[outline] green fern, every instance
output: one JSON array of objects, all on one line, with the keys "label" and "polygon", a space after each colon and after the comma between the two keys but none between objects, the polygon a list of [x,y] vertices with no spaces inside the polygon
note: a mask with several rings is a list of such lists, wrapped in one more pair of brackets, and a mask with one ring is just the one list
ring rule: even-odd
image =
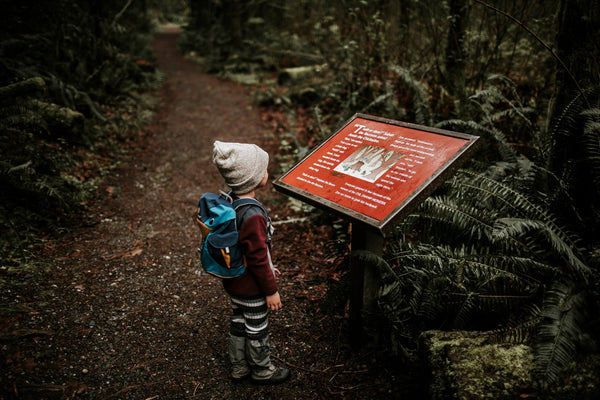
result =
[{"label": "green fern", "polygon": [[[548,243],[558,256],[565,261],[564,267],[569,270],[567,275],[574,275],[585,282],[589,281],[592,272],[591,268],[582,261],[580,256],[577,255],[577,249],[573,241],[561,231],[552,229],[547,223],[529,219],[509,218],[503,218],[497,220],[494,232],[495,238],[502,240],[511,237],[534,236],[538,234],[542,235],[545,243]],[[546,246],[544,246],[544,252],[548,252]]]},{"label": "green fern", "polygon": [[531,343],[537,335],[541,321],[541,308],[535,304],[528,302],[521,307],[521,313],[517,314],[515,318],[511,317],[506,325],[506,326],[496,329],[491,332],[492,335],[497,343],[509,343],[522,344]]},{"label": "green fern", "polygon": [[[481,118],[481,122],[492,124],[502,120],[508,117],[519,117],[519,120],[524,122],[530,127],[534,126],[529,116],[534,114],[535,109],[525,106],[519,98],[514,82],[503,75],[493,74],[487,78],[488,87],[480,90],[469,98],[478,104],[481,111],[483,112]],[[502,93],[503,89],[508,91],[508,97]],[[502,106],[507,108],[504,110],[500,109]]]},{"label": "green fern", "polygon": [[584,330],[584,317],[585,301],[583,292],[577,290],[573,283],[567,283],[555,282],[549,290],[544,300],[541,316],[543,318],[538,335],[535,342],[535,349],[538,374],[541,378],[541,383],[544,388],[556,379],[559,374],[574,357],[580,333]]},{"label": "green fern", "polygon": [[595,193],[600,193],[600,109],[593,109],[582,112],[582,117],[585,118],[584,125],[582,142],[585,153],[585,157],[590,167],[590,171],[589,171],[594,187]]},{"label": "green fern", "polygon": [[491,153],[494,146],[497,150],[501,159],[507,162],[512,163],[517,162],[518,155],[516,151],[509,145],[505,135],[498,129],[493,127],[487,127],[480,123],[473,121],[465,121],[455,119],[451,120],[447,120],[434,125],[439,128],[454,130],[482,137],[483,140],[488,142],[488,153]]},{"label": "green fern", "polygon": [[415,79],[410,72],[411,71],[397,65],[390,65],[388,68],[408,89],[412,95],[412,100],[415,111],[415,122],[422,125],[432,125],[432,115],[428,101],[429,95],[426,85],[422,82]]},{"label": "green fern", "polygon": [[429,197],[420,207],[419,222],[423,223],[427,223],[430,228],[435,228],[435,236],[443,232],[448,235],[459,235],[461,238],[466,236],[480,240],[486,237],[491,240],[491,236],[493,219],[489,215],[482,213],[480,208],[473,205],[450,199],[439,197]]},{"label": "green fern", "polygon": [[[391,241],[386,255],[396,274],[390,275],[382,301],[397,301],[388,310],[402,310],[404,322],[450,328],[474,326],[476,317],[492,315],[499,325],[492,330],[499,340],[526,340],[534,343],[539,376],[544,385],[550,384],[574,355],[580,335],[585,331],[584,320],[581,316],[586,306],[586,299],[598,274],[598,263],[593,263],[593,254],[599,253],[582,234],[594,229],[599,214],[583,208],[576,189],[582,182],[574,173],[584,164],[594,191],[599,180],[600,143],[598,137],[600,113],[597,109],[584,111],[576,104],[562,116],[556,136],[573,137],[579,129],[577,141],[580,151],[564,157],[566,167],[558,173],[535,163],[514,151],[500,130],[493,127],[494,119],[509,111],[526,120],[526,109],[518,102],[512,107],[497,113],[490,105],[497,101],[508,102],[498,91],[481,91],[474,99],[484,104],[482,117],[487,123],[453,120],[440,123],[438,127],[450,127],[492,138],[502,159],[480,171],[466,169],[460,170],[398,226],[398,234],[402,241]],[[548,154],[545,148],[539,154]]]}]

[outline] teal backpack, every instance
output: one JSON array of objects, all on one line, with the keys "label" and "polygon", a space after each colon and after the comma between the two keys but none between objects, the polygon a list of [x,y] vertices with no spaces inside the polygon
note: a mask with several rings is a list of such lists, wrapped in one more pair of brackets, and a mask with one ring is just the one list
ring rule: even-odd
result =
[{"label": "teal backpack", "polygon": [[257,200],[251,198],[233,199],[230,195],[221,191],[220,194],[206,193],[200,197],[198,204],[198,213],[196,220],[199,225],[202,236],[201,244],[198,250],[201,256],[201,263],[204,270],[209,273],[220,278],[232,278],[242,275],[245,271],[245,260],[238,244],[238,235],[236,219],[237,211],[242,207],[250,205],[258,205],[266,217],[267,212]]}]

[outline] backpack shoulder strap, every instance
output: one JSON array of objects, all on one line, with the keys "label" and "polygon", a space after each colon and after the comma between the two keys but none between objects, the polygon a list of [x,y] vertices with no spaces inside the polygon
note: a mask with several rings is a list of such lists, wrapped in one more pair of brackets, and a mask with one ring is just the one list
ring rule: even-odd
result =
[{"label": "backpack shoulder strap", "polygon": [[237,215],[244,216],[253,210],[252,215],[248,216],[249,217],[258,213],[262,214],[266,218],[268,218],[268,214],[266,210],[262,204],[257,200],[253,198],[243,198],[234,200],[233,204],[234,210],[235,208]]},{"label": "backpack shoulder strap", "polygon": [[269,243],[272,237],[273,229],[272,224],[267,211],[263,205],[257,200],[253,198],[243,198],[234,200],[233,205],[236,211],[237,216],[236,220],[238,229],[242,226],[245,221],[253,216],[259,214],[266,218],[267,224],[267,239]]},{"label": "backpack shoulder strap", "polygon": [[254,198],[237,198],[233,201],[233,205],[237,210],[237,208],[245,205],[252,204],[256,205],[262,208],[264,208],[260,202]]}]

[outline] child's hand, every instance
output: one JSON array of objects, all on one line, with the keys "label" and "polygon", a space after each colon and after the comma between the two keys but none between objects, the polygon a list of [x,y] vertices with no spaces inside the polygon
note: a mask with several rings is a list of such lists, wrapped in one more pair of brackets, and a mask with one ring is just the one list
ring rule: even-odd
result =
[{"label": "child's hand", "polygon": [[276,267],[274,267],[274,271],[276,275],[281,275],[281,271]]},{"label": "child's hand", "polygon": [[276,311],[282,308],[282,304],[279,293],[275,292],[274,294],[267,296],[266,295],[266,299],[267,307],[272,311]]}]

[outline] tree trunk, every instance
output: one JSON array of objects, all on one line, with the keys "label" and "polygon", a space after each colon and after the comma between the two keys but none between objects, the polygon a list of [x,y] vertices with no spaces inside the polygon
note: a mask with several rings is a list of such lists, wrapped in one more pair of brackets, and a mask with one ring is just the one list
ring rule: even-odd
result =
[{"label": "tree trunk", "polygon": [[245,2],[240,2],[236,0],[223,0],[223,6],[221,9],[221,24],[230,35],[230,39],[234,47],[238,47],[241,46],[242,41],[245,37],[244,27],[247,17],[247,8],[251,6],[246,4]]},{"label": "tree trunk", "polygon": [[466,94],[465,65],[466,57],[464,44],[468,19],[469,9],[468,0],[450,0],[450,15],[451,21],[448,36],[445,60],[445,80],[448,90],[455,100],[455,111],[458,117],[467,117],[463,114],[466,103]]},{"label": "tree trunk", "polygon": [[557,55],[564,63],[568,72],[561,64],[557,65],[555,80],[555,89],[549,108],[549,119],[552,128],[561,113],[573,98],[579,94],[581,90],[600,83],[600,60],[598,56],[600,52],[600,7],[597,0],[560,0],[558,14]]},{"label": "tree trunk", "polygon": [[208,28],[215,23],[215,10],[216,6],[214,2],[210,0],[190,0],[190,26],[196,30],[202,30]]},{"label": "tree trunk", "polygon": [[[578,231],[585,243],[598,243],[600,188],[598,184],[598,171],[596,164],[598,136],[597,131],[586,125],[594,120],[581,114],[583,110],[599,107],[598,90],[600,83],[600,8],[596,0],[561,0],[558,15],[557,54],[562,62],[557,64],[554,94],[549,106],[548,120],[549,122],[548,133],[551,143],[547,166],[562,182],[578,213],[578,218],[568,218],[568,222],[576,222],[580,219],[582,223],[570,229]],[[567,213],[562,207],[559,212]],[[595,91],[586,90],[595,87]]]}]

